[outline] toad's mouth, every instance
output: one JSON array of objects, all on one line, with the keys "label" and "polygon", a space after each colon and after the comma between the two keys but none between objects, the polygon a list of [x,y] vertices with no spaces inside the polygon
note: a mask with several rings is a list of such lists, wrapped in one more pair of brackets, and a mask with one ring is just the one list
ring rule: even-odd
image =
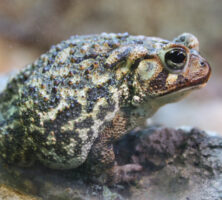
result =
[{"label": "toad's mouth", "polygon": [[204,84],[196,85],[193,86],[188,88],[184,88],[179,90],[178,91],[169,93],[163,96],[160,96],[158,99],[158,101],[160,105],[168,103],[173,103],[179,101],[188,95],[194,90],[199,89],[205,86],[206,84],[205,82]]},{"label": "toad's mouth", "polygon": [[194,90],[202,88],[207,84],[207,82],[209,79],[211,72],[209,71],[208,75],[200,79],[198,79],[192,82],[189,82],[189,84],[185,84],[177,87],[177,88],[160,95],[159,96],[157,99],[160,104],[171,103],[176,102],[182,99]]},{"label": "toad's mouth", "polygon": [[182,92],[191,90],[189,91],[191,91],[195,89],[199,89],[204,87],[208,81],[210,77],[211,73],[209,70],[209,74],[208,72],[207,76],[194,80],[190,82],[185,80],[186,81],[181,81],[176,87],[172,88],[173,89],[168,88],[168,91],[162,94],[160,94],[160,96],[169,95],[167,94]]}]

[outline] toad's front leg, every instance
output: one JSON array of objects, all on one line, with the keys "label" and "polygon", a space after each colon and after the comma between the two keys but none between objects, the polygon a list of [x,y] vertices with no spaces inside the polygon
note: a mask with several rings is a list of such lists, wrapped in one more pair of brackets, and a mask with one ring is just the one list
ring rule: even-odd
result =
[{"label": "toad's front leg", "polygon": [[95,142],[89,154],[84,167],[88,170],[86,171],[94,181],[101,183],[112,184],[122,182],[127,182],[135,180],[137,176],[138,172],[142,170],[142,166],[138,164],[127,164],[120,167],[115,161],[115,156],[113,148],[113,143],[126,133],[127,127],[127,118],[119,114],[115,116],[112,122],[109,123],[99,136]]}]

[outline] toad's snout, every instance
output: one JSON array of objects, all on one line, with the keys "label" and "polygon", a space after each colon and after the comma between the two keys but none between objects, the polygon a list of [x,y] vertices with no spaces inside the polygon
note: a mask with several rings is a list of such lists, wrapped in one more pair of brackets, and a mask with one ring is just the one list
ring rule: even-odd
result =
[{"label": "toad's snout", "polygon": [[200,85],[204,84],[209,80],[211,73],[211,69],[210,65],[205,59],[198,55],[192,54],[190,58],[190,62],[185,76],[189,78],[191,85]]},{"label": "toad's snout", "polygon": [[204,59],[203,58],[200,62],[200,67],[204,69],[206,74],[206,81],[208,81],[210,77],[211,73],[211,68],[209,63]]}]

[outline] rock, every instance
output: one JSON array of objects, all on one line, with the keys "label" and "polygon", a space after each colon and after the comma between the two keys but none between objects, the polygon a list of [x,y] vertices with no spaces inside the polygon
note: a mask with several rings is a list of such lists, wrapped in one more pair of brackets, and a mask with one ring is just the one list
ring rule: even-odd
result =
[{"label": "rock", "polygon": [[28,195],[26,195],[9,187],[7,187],[3,185],[1,185],[0,188],[0,198],[3,200],[40,200],[40,198],[35,198]]},{"label": "rock", "polygon": [[118,150],[118,157],[124,162],[132,160],[135,163],[141,163],[144,167],[144,172],[139,183],[140,187],[131,187],[131,199],[145,199],[160,200],[158,199],[167,200],[187,200],[191,199],[200,200],[204,199],[205,200],[222,199],[222,138],[218,136],[210,136],[203,131],[196,129],[192,129],[188,130],[184,129],[173,129],[160,127],[158,128],[152,128],[143,130],[138,133],[132,133],[118,143],[116,147]]},{"label": "rock", "polygon": [[[27,168],[23,169],[12,166],[6,166],[2,164],[0,170],[0,182],[3,188],[7,188],[9,186],[13,186],[13,191],[25,192],[36,197],[36,199],[40,198],[48,200],[74,200],[95,199],[116,200],[128,199],[139,200],[143,199],[162,200],[211,200],[222,199],[222,138],[215,135],[210,135],[205,132],[198,129],[186,128],[175,129],[163,127],[152,127],[142,130],[134,131],[128,134],[115,144],[116,161],[123,165],[129,163],[140,163],[143,167],[143,171],[139,174],[138,181],[132,183],[115,185],[111,187],[106,186],[102,186],[87,182],[87,177],[77,170],[58,171],[45,168],[39,164],[31,168]],[[18,193],[14,192],[14,199],[19,199]],[[4,194],[0,189],[0,196],[3,200]]]}]

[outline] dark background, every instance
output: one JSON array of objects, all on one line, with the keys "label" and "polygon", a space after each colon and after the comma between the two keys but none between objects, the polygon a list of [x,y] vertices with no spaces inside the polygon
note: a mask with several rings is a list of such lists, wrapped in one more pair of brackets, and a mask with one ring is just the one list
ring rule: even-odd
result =
[{"label": "dark background", "polygon": [[184,31],[192,33],[198,37],[200,41],[200,52],[208,60],[212,67],[213,73],[208,85],[203,89],[194,93],[185,100],[177,104],[169,105],[161,109],[154,117],[155,122],[163,123],[169,126],[196,126],[206,130],[216,131],[222,133],[222,82],[221,78],[222,72],[222,0],[132,0],[46,0],[0,0],[0,73],[7,73],[16,68],[21,68],[35,60],[39,55],[47,50],[51,45],[66,39],[71,35],[80,34],[86,34],[106,32],[126,32],[137,35],[158,36],[167,39],[171,39]]}]

